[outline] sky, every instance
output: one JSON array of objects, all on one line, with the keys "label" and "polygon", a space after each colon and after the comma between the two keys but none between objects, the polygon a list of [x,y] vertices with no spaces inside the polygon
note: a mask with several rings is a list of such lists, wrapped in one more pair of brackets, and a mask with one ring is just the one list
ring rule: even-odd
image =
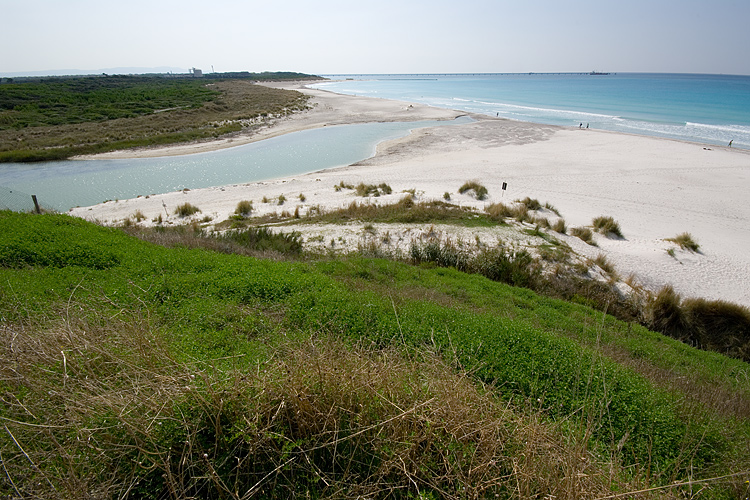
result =
[{"label": "sky", "polygon": [[645,72],[733,74],[750,75],[750,28],[750,0],[567,0],[366,0],[0,0],[3,42],[0,46],[0,74],[73,69],[87,71],[111,68],[197,68],[208,71],[294,71],[320,75],[345,74],[545,72]]}]

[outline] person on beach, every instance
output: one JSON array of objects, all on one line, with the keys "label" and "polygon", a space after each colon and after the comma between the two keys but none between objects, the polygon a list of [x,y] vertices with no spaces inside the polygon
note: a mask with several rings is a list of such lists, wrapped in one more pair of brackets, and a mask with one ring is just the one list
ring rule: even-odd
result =
[{"label": "person on beach", "polygon": [[582,123],[579,123],[579,129],[583,128],[582,127]]},{"label": "person on beach", "polygon": [[733,140],[730,140],[728,146],[730,149],[732,146]]},{"label": "person on beach", "polygon": [[589,123],[587,123],[586,129],[590,128],[589,127]]}]

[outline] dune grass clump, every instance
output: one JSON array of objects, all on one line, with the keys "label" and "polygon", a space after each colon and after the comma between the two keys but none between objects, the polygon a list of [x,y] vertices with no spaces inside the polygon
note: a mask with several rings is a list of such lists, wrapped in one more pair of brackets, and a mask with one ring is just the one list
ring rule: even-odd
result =
[{"label": "dune grass clump", "polygon": [[485,212],[491,217],[499,221],[503,221],[507,218],[513,216],[513,209],[507,205],[501,202],[497,202],[485,207]]},{"label": "dune grass clump", "polygon": [[532,199],[528,196],[518,202],[525,206],[528,210],[540,210],[542,207],[541,203],[536,199]]},{"label": "dune grass clump", "polygon": [[567,227],[564,219],[561,218],[552,223],[551,228],[554,231],[561,234],[566,234],[567,232]]},{"label": "dune grass clump", "polygon": [[359,183],[355,189],[357,196],[363,197],[367,197],[371,196],[378,197],[382,195],[387,195],[392,193],[392,189],[387,183],[382,183],[377,185],[371,184]]},{"label": "dune grass clump", "polygon": [[476,199],[480,201],[486,199],[488,195],[488,191],[486,187],[476,181],[467,181],[457,190],[461,194],[469,193],[471,195]]},{"label": "dune grass clump", "polygon": [[339,184],[334,186],[335,192],[339,192],[343,189],[347,189],[351,190],[356,189],[354,185],[349,184],[342,180]]},{"label": "dune grass clump", "polygon": [[234,213],[239,216],[246,217],[252,213],[253,209],[252,200],[243,200],[238,202]]},{"label": "dune grass clump", "polygon": [[619,225],[612,217],[606,216],[600,216],[593,219],[592,223],[594,230],[609,237],[610,234],[614,235],[618,238],[624,238]]},{"label": "dune grass clump", "polygon": [[299,255],[302,251],[302,243],[300,234],[296,232],[286,233],[281,232],[275,233],[271,230],[265,227],[253,227],[245,229],[227,231],[216,237],[221,241],[228,241],[239,245],[247,249],[259,251],[270,251],[288,255]]},{"label": "dune grass clump", "polygon": [[287,200],[287,198],[282,194],[280,194],[277,199],[277,204],[279,205],[283,205]]},{"label": "dune grass clump", "polygon": [[200,213],[202,211],[198,207],[193,205],[188,202],[184,202],[186,203],[179,205],[175,211],[175,214],[182,218],[191,216],[196,213]]},{"label": "dune grass clump", "polygon": [[607,274],[614,280],[619,279],[619,276],[614,266],[604,254],[600,252],[595,258],[590,261],[595,264]]},{"label": "dune grass clump", "polygon": [[575,227],[570,229],[570,235],[577,237],[586,243],[592,246],[597,246],[594,240],[593,233],[590,229],[583,227]]},{"label": "dune grass clump", "polygon": [[140,223],[141,221],[146,219],[146,217],[141,210],[136,210],[132,216],[132,217],[136,222]]},{"label": "dune grass clump", "polygon": [[684,232],[672,238],[665,239],[678,245],[681,249],[696,252],[699,250],[699,245],[688,232]]}]

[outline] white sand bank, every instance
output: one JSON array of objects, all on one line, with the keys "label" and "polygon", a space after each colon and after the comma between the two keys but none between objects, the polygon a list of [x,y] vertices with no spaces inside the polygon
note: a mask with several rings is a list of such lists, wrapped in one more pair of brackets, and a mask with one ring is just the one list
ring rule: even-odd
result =
[{"label": "white sand bank", "polygon": [[[178,204],[190,201],[215,223],[229,218],[240,200],[253,200],[255,215],[299,207],[303,214],[312,205],[333,209],[361,199],[350,190],[335,191],[334,184],[389,183],[394,194],[370,200],[384,204],[403,198],[403,190],[416,189],[419,200],[440,199],[448,191],[454,203],[482,208],[493,201],[510,201],[528,196],[553,205],[561,212],[569,227],[589,225],[594,217],[607,214],[619,222],[625,239],[609,239],[597,234],[598,247],[589,246],[574,237],[560,236],[579,253],[592,257],[604,252],[623,277],[634,273],[644,285],[654,290],[669,282],[682,295],[728,300],[750,306],[750,165],[750,152],[662,139],[507,121],[481,117],[474,123],[417,130],[407,137],[379,145],[377,156],[356,165],[277,180],[172,193],[72,209],[71,214],[113,225],[139,211],[148,218],[142,225],[161,215],[165,223],[181,223],[174,211]],[[462,113],[384,100],[342,96],[321,91],[305,90],[315,96],[315,109],[281,122],[263,133],[262,137],[329,124],[378,121],[452,118]],[[314,240],[348,242],[362,237],[362,223],[348,228],[319,228]],[[676,245],[663,240],[688,231],[701,246],[700,254],[677,249],[672,257],[666,251]],[[477,180],[489,189],[489,198],[482,202],[456,192],[466,180]],[[426,229],[392,228],[405,242],[414,232]],[[480,231],[484,242],[503,235],[499,228],[496,235],[490,230]],[[281,193],[288,199],[282,207],[276,203]],[[505,194],[501,188],[503,181],[509,185]]]}]

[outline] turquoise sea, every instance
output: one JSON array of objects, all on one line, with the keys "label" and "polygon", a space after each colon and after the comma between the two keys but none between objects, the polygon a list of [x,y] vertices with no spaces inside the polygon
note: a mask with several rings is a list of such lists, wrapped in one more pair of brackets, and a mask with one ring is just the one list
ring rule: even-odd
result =
[{"label": "turquoise sea", "polygon": [[533,74],[363,75],[324,75],[334,81],[317,84],[313,87],[340,93],[394,99],[502,117],[515,120],[576,127],[580,125],[613,131],[663,137],[726,146],[731,139],[733,147],[750,149],[750,76],[686,74],[650,74],[616,73],[597,75],[585,74]]}]

